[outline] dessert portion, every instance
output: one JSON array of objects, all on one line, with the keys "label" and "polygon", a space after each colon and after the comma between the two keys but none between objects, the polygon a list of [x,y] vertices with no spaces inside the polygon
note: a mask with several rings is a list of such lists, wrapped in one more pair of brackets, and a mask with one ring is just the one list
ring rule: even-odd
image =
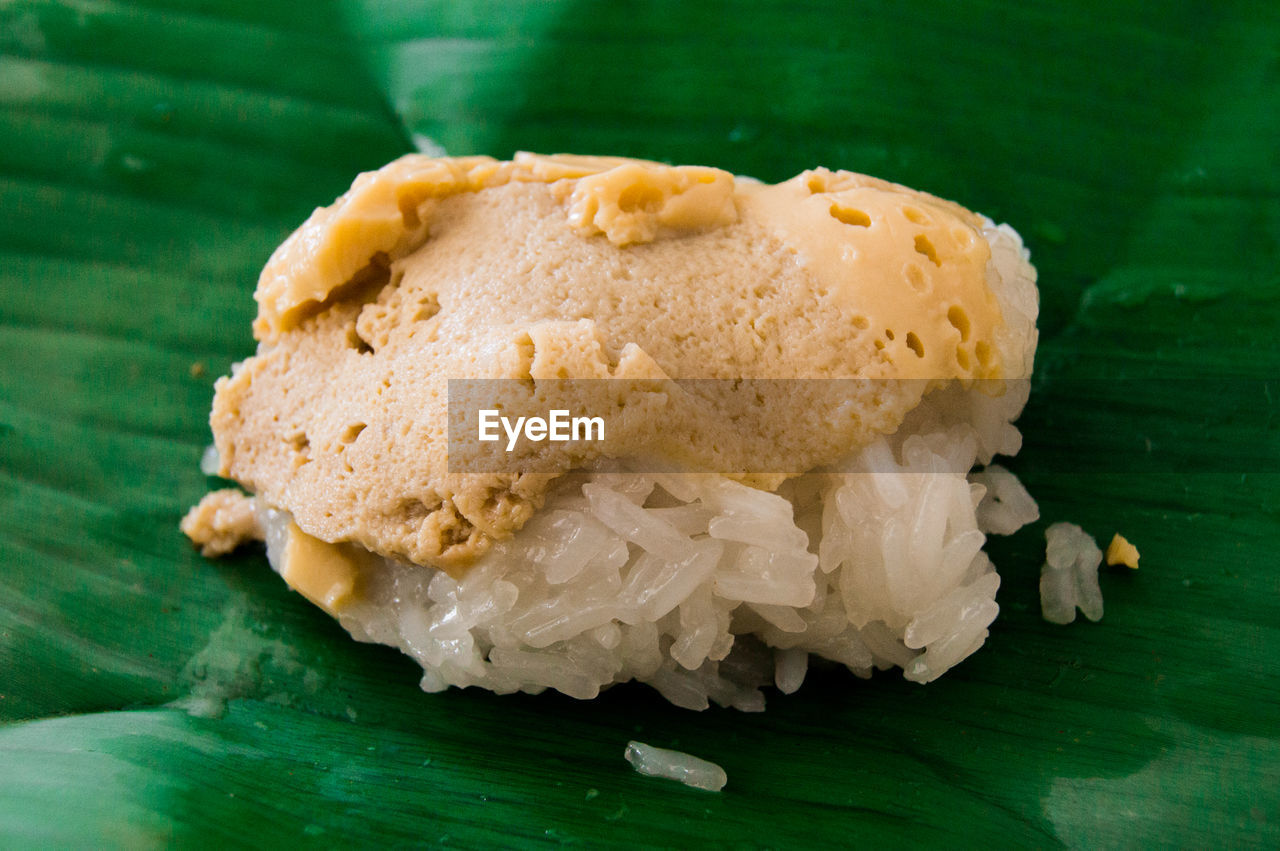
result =
[{"label": "dessert portion", "polygon": [[[407,156],[360,178],[333,205],[317,210],[271,257],[257,286],[259,351],[218,382],[211,419],[220,472],[253,495],[213,494],[184,521],[184,529],[213,555],[236,540],[263,536],[276,571],[360,638],[397,645],[424,664],[424,689],[476,684],[499,691],[555,689],[583,698],[629,678],[649,682],[678,705],[760,707],[764,680],[794,691],[812,654],[866,675],[875,667],[900,666],[911,679],[929,681],[978,647],[995,612],[996,575],[982,551],[986,531],[1005,533],[1035,518],[1034,503],[1004,469],[970,482],[969,470],[1020,448],[1014,421],[1024,405],[1036,340],[1036,278],[1016,233],[941,199],[870,177],[820,168],[773,186],[712,169],[612,158],[519,154],[512,160]],[[600,395],[610,440],[542,442],[483,472],[459,471],[450,380],[523,388],[533,401],[574,380],[616,389]],[[752,387],[758,418],[717,417],[697,394],[703,380],[715,387]]]}]

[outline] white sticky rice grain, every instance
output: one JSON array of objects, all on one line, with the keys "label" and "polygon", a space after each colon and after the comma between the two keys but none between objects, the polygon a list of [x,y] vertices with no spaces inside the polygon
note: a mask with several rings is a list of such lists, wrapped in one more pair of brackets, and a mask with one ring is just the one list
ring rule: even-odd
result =
[{"label": "white sticky rice grain", "polygon": [[675,780],[692,787],[714,792],[720,791],[727,784],[727,775],[719,765],[679,751],[659,748],[636,741],[630,741],[626,747],[625,757],[637,772],[645,775]]},{"label": "white sticky rice grain", "polygon": [[775,651],[775,685],[783,694],[791,694],[799,690],[806,675],[808,666],[808,652],[798,648]]},{"label": "white sticky rice grain", "polygon": [[216,446],[211,444],[203,451],[199,466],[202,473],[207,476],[215,476],[219,474],[221,463],[220,456]]},{"label": "white sticky rice grain", "polygon": [[1099,621],[1103,615],[1103,601],[1098,579],[1098,569],[1102,560],[1102,553],[1094,539],[1077,525],[1061,522],[1051,525],[1046,531],[1046,562],[1042,569],[1040,585],[1042,615],[1045,620],[1058,624],[1068,624],[1074,621],[1077,607],[1091,621]]},{"label": "white sticky rice grain", "polygon": [[1010,535],[1022,527],[1039,519],[1039,508],[1025,487],[1010,471],[999,465],[991,464],[981,471],[970,475],[970,481],[987,488],[977,509],[977,516],[980,527],[993,534]]}]

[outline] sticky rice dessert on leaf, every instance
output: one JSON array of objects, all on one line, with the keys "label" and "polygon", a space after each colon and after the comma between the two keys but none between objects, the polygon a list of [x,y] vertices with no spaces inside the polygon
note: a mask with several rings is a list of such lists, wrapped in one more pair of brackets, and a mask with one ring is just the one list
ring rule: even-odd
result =
[{"label": "sticky rice dessert on leaf", "polygon": [[[762,685],[797,690],[812,658],[842,664],[859,676],[896,666],[912,681],[930,682],[981,646],[996,612],[998,577],[983,550],[986,533],[1006,534],[1038,517],[1034,502],[993,456],[1016,454],[1037,336],[1035,273],[1016,233],[949,202],[861,174],[817,169],[772,186],[710,168],[609,158],[519,154],[512,160],[407,156],[358,179],[333,205],[318,210],[273,254],[258,283],[257,352],[215,385],[211,470],[248,490],[212,493],[184,519],[184,530],[211,555],[261,536],[275,571],[359,639],[397,646],[422,664],[424,690],[476,685],[499,692],[553,690],[589,699],[611,684],[639,679],[679,706],[763,709]],[[475,417],[487,397],[498,413],[560,401],[601,422],[602,439],[539,440],[529,429],[482,444]]]}]

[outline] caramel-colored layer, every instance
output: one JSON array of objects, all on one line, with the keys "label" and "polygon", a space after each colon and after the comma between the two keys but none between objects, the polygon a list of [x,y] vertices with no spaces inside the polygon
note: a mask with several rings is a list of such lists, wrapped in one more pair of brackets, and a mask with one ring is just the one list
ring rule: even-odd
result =
[{"label": "caramel-colored layer", "polygon": [[[223,471],[292,515],[304,533],[327,542],[353,541],[379,553],[460,572],[495,540],[513,534],[539,506],[553,475],[448,474],[446,390],[447,378],[881,378],[832,417],[801,398],[777,401],[779,421],[794,424],[782,441],[704,434],[706,450],[753,458],[755,469],[805,470],[836,460],[881,433],[893,430],[923,394],[927,381],[1000,377],[995,335],[1003,320],[987,279],[990,250],[977,217],[949,202],[865,176],[817,169],[772,187],[709,168],[606,158],[520,155],[510,162],[409,156],[359,178],[336,204],[318,211],[274,253],[259,282],[256,333],[264,345],[233,376],[219,380],[212,418]],[[629,423],[650,455],[682,456],[661,405],[638,409]],[[565,447],[560,471],[594,460],[581,447]]]}]

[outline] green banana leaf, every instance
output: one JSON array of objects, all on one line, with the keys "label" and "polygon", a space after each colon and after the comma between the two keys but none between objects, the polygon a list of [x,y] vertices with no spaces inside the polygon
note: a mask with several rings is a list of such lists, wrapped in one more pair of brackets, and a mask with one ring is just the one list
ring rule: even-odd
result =
[{"label": "green banana leaf", "polygon": [[[0,23],[0,845],[269,845],[348,843],[711,847],[1280,845],[1280,402],[1280,4],[757,2],[284,2],[280,0],[4,0]],[[597,700],[419,691],[416,664],[390,649],[358,644],[270,572],[260,552],[206,562],[177,531],[178,518],[214,482],[198,472],[214,378],[251,352],[252,287],[267,255],[315,206],[330,202],[352,179],[415,146],[454,154],[571,151],[704,163],[774,181],[818,164],[867,172],[958,200],[1022,231],[1041,274],[1043,340],[1022,455],[1011,464],[1041,503],[1042,522],[992,546],[1003,609],[985,648],[941,680],[922,688],[886,672],[869,680],[818,672],[796,696],[772,695],[766,714],[676,710],[643,686],[616,687]],[[1040,620],[1037,589],[1046,523],[1076,521],[1105,544],[1117,530],[1141,547],[1141,570],[1104,570],[1105,619],[1059,627]],[[628,739],[687,750],[724,766],[730,784],[718,795],[636,775],[621,758]]]}]

